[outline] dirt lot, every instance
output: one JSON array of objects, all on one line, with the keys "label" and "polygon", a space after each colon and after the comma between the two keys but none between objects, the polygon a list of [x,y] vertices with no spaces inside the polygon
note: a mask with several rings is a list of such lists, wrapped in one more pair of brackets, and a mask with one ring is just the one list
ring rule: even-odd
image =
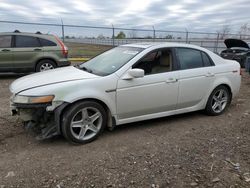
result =
[{"label": "dirt lot", "polygon": [[34,137],[26,133],[19,122],[9,114],[9,96],[8,85],[19,76],[1,75],[0,85],[1,90],[0,105],[0,187],[55,187],[59,188],[68,187],[174,187],[250,187],[250,149],[250,76],[246,74],[243,77],[243,82],[239,97],[235,99],[226,113],[217,117],[209,117],[200,112],[192,113],[125,125],[116,128],[113,132],[105,131],[98,140],[86,145],[74,146],[68,143],[61,137],[42,142],[36,141]]}]

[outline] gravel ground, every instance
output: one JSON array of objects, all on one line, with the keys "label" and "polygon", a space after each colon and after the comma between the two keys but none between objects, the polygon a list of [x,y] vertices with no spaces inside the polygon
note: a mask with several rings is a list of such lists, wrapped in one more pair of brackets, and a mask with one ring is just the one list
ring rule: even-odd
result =
[{"label": "gravel ground", "polygon": [[55,187],[59,188],[68,187],[193,187],[250,187],[250,86],[250,76],[244,73],[242,86],[239,96],[235,98],[227,111],[222,116],[210,117],[205,115],[201,112],[197,112],[136,123],[129,124],[118,127],[112,132],[106,131],[95,141],[86,145],[76,146],[69,144],[62,136],[45,141],[36,141],[34,137],[24,131],[21,124],[15,117],[11,117],[9,111],[9,100],[10,94],[8,88],[9,84],[20,75],[1,75],[0,80],[1,93],[0,99],[0,187]]}]

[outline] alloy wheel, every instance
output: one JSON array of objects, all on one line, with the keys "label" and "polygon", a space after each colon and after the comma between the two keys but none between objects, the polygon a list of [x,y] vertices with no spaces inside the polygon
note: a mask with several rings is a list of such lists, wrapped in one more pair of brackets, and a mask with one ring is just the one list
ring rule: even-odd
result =
[{"label": "alloy wheel", "polygon": [[88,140],[97,135],[100,130],[102,126],[102,122],[103,120],[101,112],[96,108],[92,107],[85,107],[76,113],[73,117],[71,121],[70,128],[72,134],[76,139],[81,140]]},{"label": "alloy wheel", "polygon": [[221,89],[217,91],[216,91],[213,96],[212,101],[212,108],[215,113],[219,113],[223,111],[226,108],[229,98],[227,91],[223,90],[225,89]]},{"label": "alloy wheel", "polygon": [[42,64],[40,68],[40,72],[42,72],[48,70],[54,69],[54,66],[52,64],[48,63],[43,63],[45,64]]}]

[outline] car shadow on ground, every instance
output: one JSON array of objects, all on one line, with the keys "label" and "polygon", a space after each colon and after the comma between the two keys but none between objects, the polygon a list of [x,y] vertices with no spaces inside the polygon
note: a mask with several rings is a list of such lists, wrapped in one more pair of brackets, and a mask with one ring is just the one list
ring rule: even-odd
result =
[{"label": "car shadow on ground", "polygon": [[[180,123],[178,122],[188,121],[195,118],[199,118],[206,117],[206,116],[203,111],[198,111],[194,112],[191,112],[183,114],[176,115],[165,117],[148,120],[141,121],[137,122],[120,125],[115,127],[114,130],[110,131],[106,128],[102,134],[101,134],[97,140],[93,141],[94,142],[101,142],[109,137],[112,139],[110,136],[114,134],[129,134],[129,132],[140,131],[146,130],[150,128],[154,128],[156,129],[160,127],[171,125],[170,129],[174,128],[176,124]],[[82,146],[79,144],[69,144],[65,138],[60,135],[46,140],[40,141],[39,141],[41,145],[58,145],[63,145]]]},{"label": "car shadow on ground", "polygon": [[186,121],[190,119],[192,119],[196,117],[201,117],[206,116],[203,111],[194,111],[196,112],[192,112],[181,114],[169,116],[164,117],[160,118],[153,119],[140,121],[138,122],[130,123],[117,126],[112,132],[117,132],[117,133],[122,131],[129,130],[145,129],[157,126],[165,126],[168,124],[173,123],[177,123],[181,121]]}]

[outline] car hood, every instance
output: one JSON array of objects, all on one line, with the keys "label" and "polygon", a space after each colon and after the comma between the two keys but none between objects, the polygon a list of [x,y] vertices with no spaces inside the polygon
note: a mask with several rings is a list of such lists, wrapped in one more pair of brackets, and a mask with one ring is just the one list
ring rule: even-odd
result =
[{"label": "car hood", "polygon": [[241,40],[237,39],[227,39],[224,41],[224,45],[225,44],[227,48],[238,47],[246,48],[249,49],[249,45],[245,42]]},{"label": "car hood", "polygon": [[58,83],[71,81],[78,80],[95,78],[99,77],[99,76],[89,73],[79,69],[72,66],[68,67],[60,68],[39,73],[32,74],[18,79],[13,82],[10,87],[11,92],[16,94],[22,91],[29,89],[47,85]]}]

